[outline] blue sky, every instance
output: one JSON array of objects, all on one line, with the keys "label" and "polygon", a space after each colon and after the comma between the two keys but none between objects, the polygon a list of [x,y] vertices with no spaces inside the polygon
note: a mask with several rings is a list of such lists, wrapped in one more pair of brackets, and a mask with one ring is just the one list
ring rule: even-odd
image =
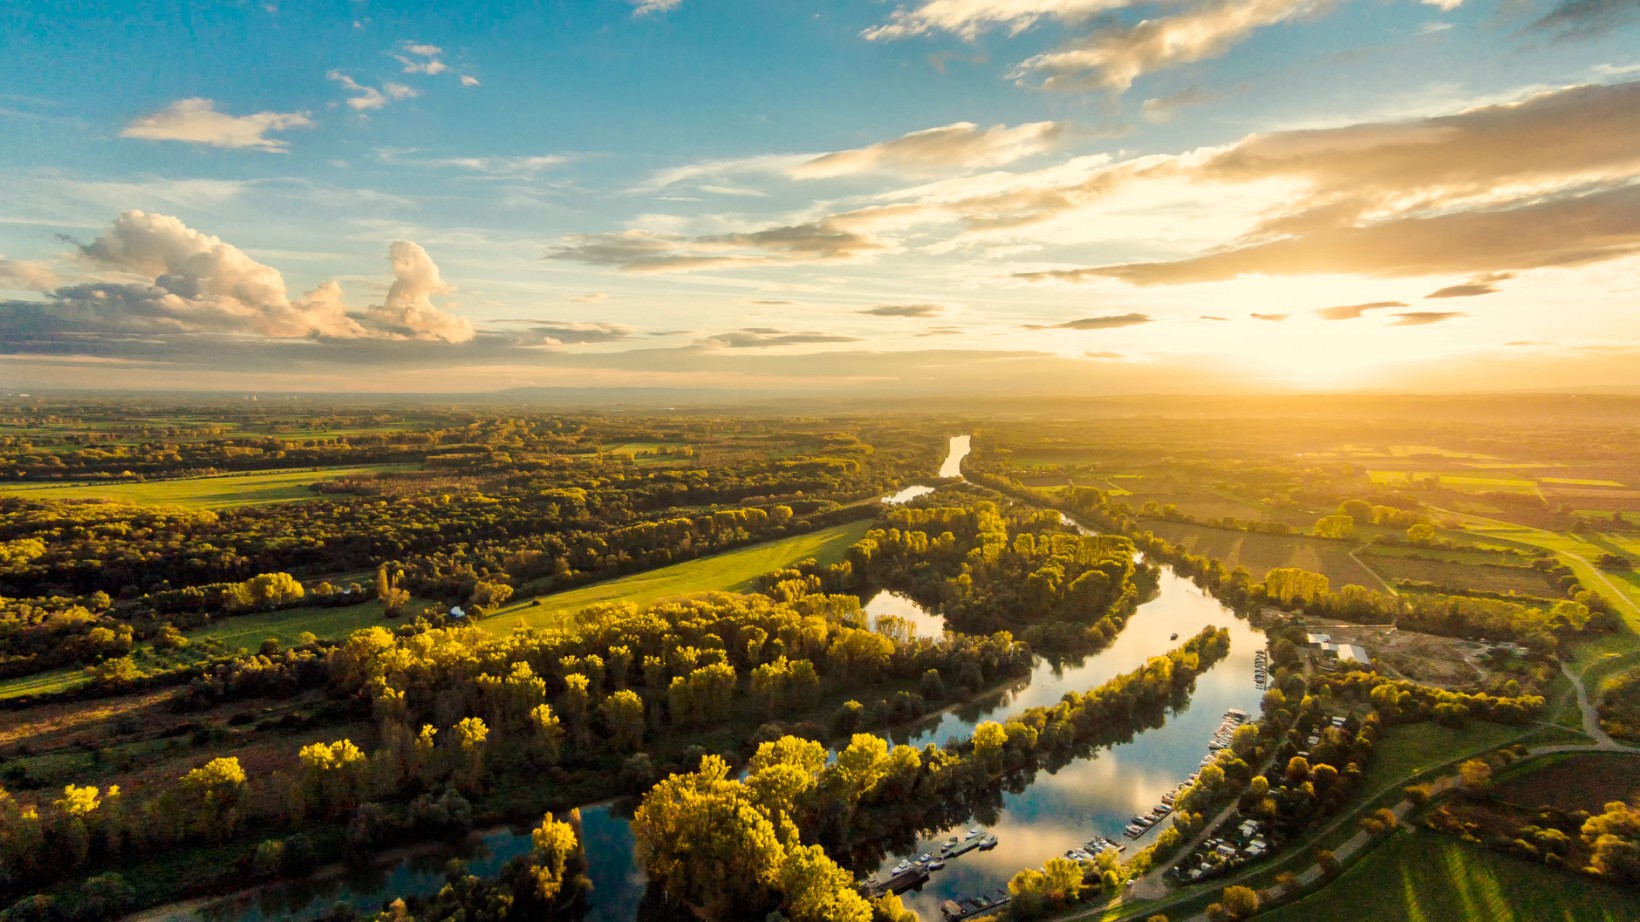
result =
[{"label": "blue sky", "polygon": [[21,385],[370,390],[479,390],[520,385],[687,387],[916,393],[972,386],[1032,393],[1299,388],[1634,387],[1640,224],[1640,19],[1632,2],[1451,3],[1278,0],[912,0],[908,3],[680,0],[524,4],[58,3],[14,2],[0,13],[0,183],[0,373]]}]

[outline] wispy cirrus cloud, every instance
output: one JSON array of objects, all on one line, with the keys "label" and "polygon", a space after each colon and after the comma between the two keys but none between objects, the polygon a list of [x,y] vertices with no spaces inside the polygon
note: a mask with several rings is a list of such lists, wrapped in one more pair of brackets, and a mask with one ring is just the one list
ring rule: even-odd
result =
[{"label": "wispy cirrus cloud", "polygon": [[641,230],[568,236],[561,245],[549,251],[544,258],[617,268],[629,272],[672,272],[724,267],[789,263],[850,261],[893,249],[893,245],[869,232],[869,212],[835,216],[802,224],[777,226],[745,232],[690,236]]},{"label": "wispy cirrus cloud", "polygon": [[1066,139],[1068,132],[1063,122],[1043,121],[1010,127],[1001,124],[983,128],[972,122],[962,122],[908,133],[897,138],[859,148],[823,154],[789,169],[787,174],[793,179],[820,179],[874,172],[890,172],[915,175],[931,175],[962,169],[997,167],[1052,150]]},{"label": "wispy cirrus cloud", "polygon": [[681,5],[684,0],[627,0],[634,8],[633,17],[640,17],[668,13]]},{"label": "wispy cirrus cloud", "polygon": [[419,95],[418,91],[404,84],[385,82],[378,88],[362,85],[348,75],[337,70],[330,70],[326,75],[328,79],[339,84],[352,95],[346,99],[346,104],[359,113],[383,108],[391,102],[415,97]]},{"label": "wispy cirrus cloud", "polygon": [[1395,308],[1404,308],[1408,306],[1405,302],[1395,301],[1381,301],[1354,305],[1339,306],[1317,309],[1314,313],[1323,320],[1334,321],[1359,319],[1368,311]]},{"label": "wispy cirrus cloud", "polygon": [[861,338],[840,334],[811,331],[796,332],[770,328],[748,328],[711,335],[699,341],[701,346],[738,349],[751,348],[764,348],[782,346],[858,342]]},{"label": "wispy cirrus cloud", "polygon": [[251,149],[281,153],[289,148],[289,141],[269,137],[269,133],[314,126],[306,112],[263,112],[237,116],[217,111],[213,100],[206,98],[190,98],[176,101],[164,110],[134,119],[121,130],[121,137],[192,143],[230,149]]},{"label": "wispy cirrus cloud", "polygon": [[918,304],[881,304],[859,311],[862,314],[884,317],[913,318],[929,318],[941,316],[949,312],[947,307],[936,304],[920,303]]},{"label": "wispy cirrus cloud", "polygon": [[1499,290],[1498,283],[1515,277],[1509,273],[1494,273],[1484,275],[1461,284],[1444,287],[1426,295],[1425,299],[1443,299],[1482,296],[1495,293]]},{"label": "wispy cirrus cloud", "polygon": [[400,43],[396,52],[388,53],[403,66],[403,72],[412,74],[437,75],[446,72],[449,68],[440,58],[443,49],[436,45],[408,40]]},{"label": "wispy cirrus cloud", "polygon": [[1147,19],[1130,26],[1106,26],[1057,50],[1036,55],[1020,63],[1011,76],[1017,81],[1046,89],[1077,90],[1099,89],[1122,94],[1137,78],[1148,73],[1218,57],[1258,29],[1284,22],[1315,7],[1317,0],[1212,0],[1178,15]]},{"label": "wispy cirrus cloud", "polygon": [[1076,319],[1055,324],[1024,324],[1024,328],[1030,330],[1051,330],[1058,329],[1084,331],[1113,329],[1140,325],[1153,322],[1154,318],[1144,313],[1133,312],[1119,315],[1107,315]]},{"label": "wispy cirrus cloud", "polygon": [[1434,324],[1466,316],[1464,312],[1415,311],[1395,314],[1396,320],[1391,326],[1414,326]]},{"label": "wispy cirrus cloud", "polygon": [[947,32],[972,40],[988,28],[1000,27],[1016,34],[1045,18],[1078,23],[1100,14],[1132,5],[1133,0],[924,0],[913,5],[900,7],[891,13],[887,22],[867,29],[861,34],[869,40],[888,40],[939,32]]}]

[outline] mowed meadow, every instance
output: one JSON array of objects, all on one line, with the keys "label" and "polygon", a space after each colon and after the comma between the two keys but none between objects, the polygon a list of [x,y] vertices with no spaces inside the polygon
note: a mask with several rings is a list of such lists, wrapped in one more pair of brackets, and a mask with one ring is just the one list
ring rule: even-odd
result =
[{"label": "mowed meadow", "polygon": [[13,482],[0,484],[0,495],[52,501],[103,501],[150,505],[172,505],[195,508],[218,509],[308,500],[317,497],[311,486],[319,482],[391,472],[418,469],[418,464],[377,464],[360,466],[329,468],[309,468],[174,479],[96,483]]},{"label": "mowed meadow", "polygon": [[563,622],[575,612],[599,604],[622,601],[642,607],[664,599],[701,592],[746,590],[756,578],[810,558],[822,565],[834,564],[874,525],[874,519],[863,520],[622,577],[562,592],[510,603],[479,624],[487,632],[498,635],[518,629],[544,627]]}]

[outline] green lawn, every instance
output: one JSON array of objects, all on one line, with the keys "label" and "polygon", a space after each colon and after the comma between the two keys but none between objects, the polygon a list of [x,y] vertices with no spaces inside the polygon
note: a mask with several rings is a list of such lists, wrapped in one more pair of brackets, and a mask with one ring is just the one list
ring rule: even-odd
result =
[{"label": "green lawn", "polygon": [[1557,558],[1571,568],[1585,586],[1607,598],[1635,631],[1640,632],[1640,573],[1632,571],[1626,574],[1608,573],[1598,570],[1592,562],[1608,552],[1608,548],[1597,542],[1603,540],[1598,536],[1586,538],[1474,515],[1462,515],[1463,527],[1471,533],[1487,538],[1547,549],[1556,553]]},{"label": "green lawn", "polygon": [[[343,607],[307,606],[271,612],[225,618],[186,634],[192,640],[215,639],[230,651],[239,648],[255,649],[267,638],[276,638],[284,645],[293,644],[301,633],[310,632],[322,639],[334,639],[344,637],[356,630],[376,624],[390,625],[395,623],[384,618],[385,605],[380,601],[373,599],[364,603]],[[411,619],[422,604],[413,600],[400,620]]]},{"label": "green lawn", "polygon": [[1500,922],[1621,922],[1640,918],[1640,894],[1499,855],[1432,832],[1400,833],[1345,871],[1341,877],[1312,896],[1258,916],[1268,922]]},{"label": "green lawn", "polygon": [[812,556],[823,564],[835,562],[874,525],[874,520],[863,520],[823,530],[783,539],[589,585],[577,589],[511,604],[480,624],[488,631],[499,635],[521,627],[544,627],[571,613],[599,603],[622,600],[644,605],[669,597],[698,592],[744,590],[754,578]]},{"label": "green lawn", "polygon": [[199,508],[222,508],[315,499],[316,494],[307,487],[315,482],[389,470],[407,470],[417,466],[410,464],[385,464],[350,467],[291,470],[156,481],[97,484],[0,483],[0,495],[21,496],[34,499],[67,500],[101,499],[137,504],[185,506]]},{"label": "green lawn", "polygon": [[1467,727],[1456,729],[1429,722],[1393,726],[1387,730],[1368,764],[1363,786],[1364,791],[1375,792],[1385,785],[1409,778],[1449,761],[1459,754],[1481,748],[1492,748],[1519,736],[1527,729],[1482,721],[1471,721]]}]

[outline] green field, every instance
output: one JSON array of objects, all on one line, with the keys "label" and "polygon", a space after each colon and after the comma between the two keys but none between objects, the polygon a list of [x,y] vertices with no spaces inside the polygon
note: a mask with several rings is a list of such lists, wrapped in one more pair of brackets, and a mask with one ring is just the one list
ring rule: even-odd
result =
[{"label": "green field", "polygon": [[1512,922],[1621,922],[1640,918],[1640,894],[1503,856],[1429,831],[1396,834],[1313,896],[1257,916],[1269,922]]},{"label": "green field", "polygon": [[1612,480],[1564,478],[1545,477],[1541,479],[1543,483],[1566,485],[1603,487],[1624,488],[1626,484]]},{"label": "green field", "polygon": [[481,623],[485,630],[498,634],[522,627],[542,627],[561,620],[564,616],[596,604],[619,600],[644,605],[674,596],[698,592],[743,590],[754,578],[812,556],[823,564],[835,562],[874,525],[874,520],[861,520],[832,528],[757,545],[636,574],[509,605]]},{"label": "green field", "polygon": [[1360,554],[1361,561],[1392,583],[1405,579],[1427,581],[1450,590],[1470,589],[1552,597],[1558,593],[1554,582],[1542,571],[1522,566],[1502,566],[1482,563],[1419,559],[1397,554],[1379,555],[1374,548]]},{"label": "green field", "polygon": [[95,484],[0,483],[0,496],[21,496],[34,499],[67,500],[101,500],[150,505],[175,505],[199,508],[221,508],[296,501],[315,498],[316,494],[307,487],[316,482],[385,471],[414,469],[412,464],[386,464],[351,467],[290,470],[169,480]]},{"label": "green field", "polygon": [[1335,590],[1352,583],[1382,592],[1382,586],[1377,576],[1350,556],[1354,542],[1318,538],[1302,535],[1270,535],[1156,520],[1144,520],[1141,526],[1194,554],[1218,558],[1228,568],[1243,565],[1257,578],[1262,579],[1269,570],[1278,567],[1295,567],[1326,575]]},{"label": "green field", "polygon": [[1596,568],[1593,561],[1609,551],[1612,543],[1603,536],[1576,536],[1474,515],[1463,515],[1463,527],[1469,532],[1487,538],[1553,551],[1560,560],[1573,570],[1583,585],[1605,597],[1623,616],[1633,630],[1640,633],[1640,570],[1623,573],[1607,573]]},{"label": "green field", "polygon": [[1374,483],[1391,485],[1436,478],[1440,486],[1451,490],[1477,492],[1536,493],[1538,488],[1533,481],[1521,478],[1487,477],[1436,471],[1410,471],[1370,470],[1369,475]]}]

